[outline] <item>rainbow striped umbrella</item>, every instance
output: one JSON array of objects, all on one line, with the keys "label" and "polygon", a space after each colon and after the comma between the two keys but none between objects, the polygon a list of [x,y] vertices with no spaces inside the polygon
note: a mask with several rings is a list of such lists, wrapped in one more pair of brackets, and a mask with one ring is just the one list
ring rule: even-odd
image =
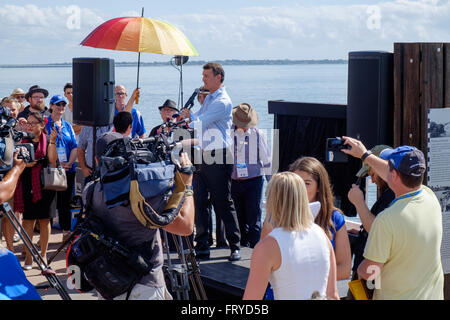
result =
[{"label": "rainbow striped umbrella", "polygon": [[[174,26],[166,22],[154,19],[144,18],[144,9],[142,9],[142,17],[125,17],[115,18],[105,22],[89,34],[80,44],[86,46],[121,51],[125,51],[138,52],[137,88],[139,88],[139,79],[140,57],[141,52],[155,53],[159,54],[181,56],[199,56],[198,52],[184,34]],[[138,103],[138,97],[135,102]]]},{"label": "rainbow striped umbrella", "polygon": [[80,45],[113,50],[139,52],[145,52],[169,55],[192,56],[199,56],[198,52],[184,34],[174,26],[166,22],[154,19],[139,17],[122,17],[109,20],[98,27],[87,36]]}]

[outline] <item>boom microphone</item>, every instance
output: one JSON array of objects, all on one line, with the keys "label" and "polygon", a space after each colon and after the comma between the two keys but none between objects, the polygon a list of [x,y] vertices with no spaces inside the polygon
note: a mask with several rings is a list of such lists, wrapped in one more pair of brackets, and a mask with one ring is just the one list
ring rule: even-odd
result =
[{"label": "boom microphone", "polygon": [[191,109],[192,108],[194,104],[194,100],[196,96],[197,96],[199,92],[199,88],[196,88],[191,96],[186,103],[184,107],[185,108]]}]

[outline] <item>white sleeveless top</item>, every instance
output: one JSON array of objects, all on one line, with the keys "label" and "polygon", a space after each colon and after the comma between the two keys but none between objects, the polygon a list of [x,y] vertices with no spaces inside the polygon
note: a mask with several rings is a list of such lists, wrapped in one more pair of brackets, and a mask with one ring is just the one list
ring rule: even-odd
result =
[{"label": "white sleeveless top", "polygon": [[326,297],[326,291],[330,266],[330,253],[327,239],[325,234],[317,224],[313,224],[310,228],[302,231],[286,231],[281,228],[274,229],[269,235],[276,240],[280,248],[282,261],[279,269],[272,273],[269,280],[274,292],[274,296],[275,300],[305,300],[310,299],[313,292],[318,291],[322,297]]}]

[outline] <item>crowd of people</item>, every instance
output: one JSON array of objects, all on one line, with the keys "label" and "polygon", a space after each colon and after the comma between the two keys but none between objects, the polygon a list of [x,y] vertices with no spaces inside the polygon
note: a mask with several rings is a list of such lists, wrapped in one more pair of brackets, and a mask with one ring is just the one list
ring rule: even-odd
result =
[{"label": "crowd of people", "polygon": [[[200,137],[201,160],[194,162],[182,155],[184,166],[195,165],[196,172],[182,176],[187,189],[192,184],[193,192],[181,210],[180,217],[164,229],[168,232],[191,236],[197,259],[209,259],[213,241],[212,212],[216,214],[216,247],[230,248],[229,261],[241,260],[241,246],[253,248],[250,269],[244,299],[311,299],[313,295],[326,299],[339,299],[337,280],[375,280],[374,299],[443,299],[443,274],[440,256],[442,233],[441,207],[433,192],[421,184],[426,167],[422,151],[406,145],[394,149],[388,146],[377,146],[369,150],[359,141],[350,137],[342,137],[350,148],[342,151],[361,160],[364,164],[357,177],[371,176],[378,189],[379,198],[372,208],[368,208],[361,188],[354,184],[347,195],[361,218],[361,230],[348,230],[358,236],[356,244],[351,247],[343,212],[335,204],[330,178],[323,164],[313,157],[301,157],[291,164],[288,171],[272,175],[270,147],[263,130],[258,129],[258,115],[249,103],[241,103],[234,107],[224,85],[225,73],[220,64],[209,63],[203,66],[203,85],[198,92],[199,110],[179,109],[174,101],[168,99],[158,108],[163,123],[186,118]],[[57,212],[63,242],[69,234],[72,222],[71,207],[76,167],[79,166],[88,185],[97,160],[107,143],[122,137],[143,138],[147,133],[141,113],[132,105],[141,92],[136,88],[130,97],[122,84],[115,87],[115,115],[113,124],[96,128],[97,141],[93,141],[93,127],[73,124],[73,86],[69,83],[63,87],[62,94],[52,95],[48,108],[44,103],[50,92],[36,85],[25,92],[19,88],[1,101],[0,113],[8,109],[11,116],[17,119],[18,129],[33,133],[33,139],[25,141],[33,144],[36,161],[26,165],[20,163],[20,177],[13,180],[7,176],[2,183],[16,186],[12,197],[7,199],[31,239],[38,222],[39,227],[41,256],[46,259],[52,220]],[[162,249],[160,234],[141,227],[134,217],[122,212],[110,222],[126,240],[132,233],[133,245],[147,237],[157,239],[153,270],[127,296],[167,299],[171,297],[165,288],[162,273]],[[50,191],[42,188],[41,173],[47,166],[61,166],[66,172],[68,188],[64,191]],[[14,253],[15,230],[4,217],[2,227],[8,249]],[[101,216],[108,213],[100,186],[95,187],[93,204]],[[151,129],[149,136],[170,133],[171,127],[158,125]],[[262,221],[263,184],[268,182],[266,194],[266,218]],[[23,269],[32,269],[31,254],[26,251]],[[93,155],[93,143],[98,145]],[[348,298],[354,298],[349,291]]]}]

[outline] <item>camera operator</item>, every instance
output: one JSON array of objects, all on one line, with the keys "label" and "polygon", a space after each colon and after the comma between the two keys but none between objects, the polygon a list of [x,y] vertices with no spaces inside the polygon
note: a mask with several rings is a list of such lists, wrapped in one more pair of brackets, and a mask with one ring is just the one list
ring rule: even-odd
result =
[{"label": "camera operator", "polygon": [[[134,300],[171,300],[172,298],[166,288],[162,266],[163,266],[163,253],[160,234],[157,229],[151,229],[143,226],[136,217],[132,210],[130,205],[121,205],[111,208],[107,207],[106,202],[105,193],[101,183],[93,181],[93,185],[86,186],[83,196],[90,205],[91,211],[94,216],[100,218],[104,227],[114,234],[118,242],[131,248],[136,248],[149,261],[152,266],[150,271],[142,277],[130,292],[115,297],[114,300],[121,300],[125,299]],[[186,198],[182,207],[177,217],[163,229],[172,233],[185,236],[192,234],[194,222],[194,205],[192,197],[192,192],[185,191]],[[104,152],[109,144],[118,139],[123,139],[122,135],[116,132],[108,132],[99,137],[96,146],[96,155],[98,159]],[[181,164],[182,168],[190,168],[192,165],[186,153],[182,153],[181,158]],[[192,174],[181,173],[183,183],[187,186],[192,186]],[[157,210],[162,206],[161,199],[145,199]],[[93,194],[89,197],[90,192]]]}]

